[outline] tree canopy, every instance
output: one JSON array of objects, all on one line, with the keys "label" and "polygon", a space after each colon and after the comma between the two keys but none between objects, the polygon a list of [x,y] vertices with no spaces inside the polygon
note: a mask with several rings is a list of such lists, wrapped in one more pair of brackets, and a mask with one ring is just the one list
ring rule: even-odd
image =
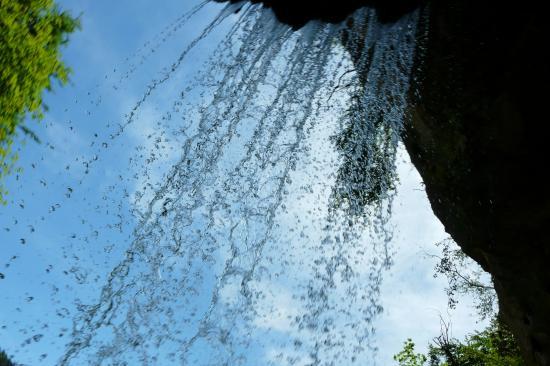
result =
[{"label": "tree canopy", "polygon": [[10,360],[8,356],[4,351],[0,350],[0,366],[15,366],[14,363]]},{"label": "tree canopy", "polygon": [[519,348],[513,335],[504,324],[495,319],[488,328],[470,335],[463,341],[452,338],[448,334],[449,327],[444,324],[441,334],[430,343],[428,354],[415,353],[415,345],[411,339],[407,339],[401,352],[394,356],[394,360],[398,362],[398,366],[521,366],[525,364],[521,356]]},{"label": "tree canopy", "polygon": [[17,157],[12,148],[13,140],[18,127],[25,133],[29,134],[30,130],[21,124],[24,118],[29,112],[36,119],[41,118],[46,108],[42,100],[43,90],[51,90],[53,81],[56,80],[63,84],[67,81],[70,70],[61,60],[60,47],[68,41],[68,35],[79,26],[79,22],[68,13],[60,10],[53,0],[0,0],[0,160],[0,202],[5,202],[5,189],[2,183],[3,178],[12,171],[14,161]]},{"label": "tree canopy", "polygon": [[491,319],[490,325],[484,330],[475,332],[466,337],[463,341],[457,340],[450,335],[450,325],[441,320],[441,332],[429,345],[429,352],[425,354],[415,352],[415,343],[410,338],[405,342],[402,350],[393,357],[399,366],[521,366],[525,365],[516,340],[506,325],[500,321],[497,313],[498,303],[494,286],[482,278],[482,270],[471,261],[461,249],[452,245],[452,239],[449,238],[437,244],[442,250],[442,256],[434,255],[438,260],[435,270],[435,276],[444,276],[448,282],[447,291],[449,308],[455,308],[458,302],[458,294],[468,294],[476,299],[475,307],[480,319]]}]

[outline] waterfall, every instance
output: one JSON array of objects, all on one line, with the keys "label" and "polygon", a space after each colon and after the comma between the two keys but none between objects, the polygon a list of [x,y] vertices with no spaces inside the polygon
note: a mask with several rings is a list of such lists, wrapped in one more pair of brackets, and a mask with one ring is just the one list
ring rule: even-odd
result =
[{"label": "waterfall", "polygon": [[[112,139],[131,130],[150,97],[163,93],[163,85],[175,82],[190,51],[206,39],[215,28],[233,20],[225,37],[190,83],[179,85],[178,98],[171,100],[161,127],[150,134],[150,151],[142,152],[143,175],[132,199],[137,221],[127,252],[107,277],[96,303],[81,306],[62,365],[97,364],[128,365],[341,365],[369,363],[376,350],[373,322],[382,309],[377,297],[384,270],[391,265],[391,228],[388,224],[395,178],[395,155],[405,113],[409,77],[413,62],[418,14],[413,13],[392,24],[380,24],[373,9],[359,9],[346,24],[309,23],[297,32],[278,22],[269,10],[246,2],[228,5],[156,80],[152,80]],[[200,6],[168,26],[158,38],[136,53],[118,82],[130,78],[149,53],[199,10]],[[161,182],[154,171],[165,164],[160,146],[171,143],[178,150]]]}]

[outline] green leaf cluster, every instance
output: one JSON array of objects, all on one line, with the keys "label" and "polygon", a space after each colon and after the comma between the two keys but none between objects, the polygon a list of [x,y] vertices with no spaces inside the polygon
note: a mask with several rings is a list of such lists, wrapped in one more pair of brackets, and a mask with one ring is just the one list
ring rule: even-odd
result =
[{"label": "green leaf cluster", "polygon": [[493,320],[490,326],[486,329],[469,336],[463,343],[453,339],[445,342],[436,342],[436,345],[431,345],[429,353],[430,366],[523,366],[524,364],[519,348],[513,335],[506,326],[497,320]]},{"label": "green leaf cluster", "polygon": [[434,339],[434,342],[429,347],[428,355],[418,354],[414,352],[414,344],[410,338],[405,342],[403,350],[394,357],[399,366],[422,366],[426,365],[433,366],[523,366],[525,364],[521,356],[519,348],[513,335],[506,326],[497,320],[493,320],[488,328],[470,335],[463,341],[456,340],[448,337],[446,333]]},{"label": "green leaf cluster", "polygon": [[42,101],[43,90],[51,90],[53,81],[57,80],[62,84],[67,82],[70,70],[61,60],[60,47],[67,42],[69,34],[79,27],[79,21],[66,12],[60,10],[53,0],[0,0],[0,139],[0,201],[4,202],[5,190],[1,184],[4,177],[12,171],[13,164],[17,157],[11,149],[17,128],[21,124],[25,115],[29,112],[35,119],[41,119],[46,108]]},{"label": "green leaf cluster", "polygon": [[415,353],[415,344],[410,338],[405,342],[403,350],[394,356],[394,360],[397,361],[399,366],[423,366],[427,360],[427,356],[419,353]]},{"label": "green leaf cluster", "polygon": [[4,351],[0,350],[0,366],[14,366],[16,365],[12,362]]}]

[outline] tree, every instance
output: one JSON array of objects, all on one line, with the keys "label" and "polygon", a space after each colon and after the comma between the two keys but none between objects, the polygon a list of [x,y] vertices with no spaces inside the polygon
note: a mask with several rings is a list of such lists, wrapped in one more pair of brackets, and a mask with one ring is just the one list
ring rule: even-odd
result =
[{"label": "tree", "polygon": [[454,247],[452,239],[447,239],[437,244],[442,250],[442,256],[435,256],[438,260],[435,270],[435,276],[441,275],[447,278],[448,283],[447,290],[449,308],[455,308],[458,302],[457,295],[462,294],[471,294],[477,299],[476,309],[481,319],[491,319],[491,324],[485,329],[467,336],[463,342],[453,338],[450,334],[450,325],[441,319],[441,333],[431,342],[427,355],[414,353],[414,343],[410,338],[405,342],[403,350],[393,357],[402,366],[430,366],[524,366],[518,345],[513,335],[505,324],[500,321],[497,315],[497,302],[496,293],[491,283],[484,282],[482,270],[458,247]]},{"label": "tree", "polygon": [[469,336],[462,342],[449,337],[448,328],[438,337],[434,340],[434,344],[430,345],[430,349],[428,355],[430,366],[520,366],[524,365],[519,348],[514,337],[507,327],[501,322],[495,319],[491,323],[489,327],[482,331],[473,334]]},{"label": "tree", "polygon": [[0,366],[14,366],[16,365],[12,362],[4,351],[0,350]]},{"label": "tree", "polygon": [[521,366],[525,365],[521,356],[519,348],[513,335],[505,325],[497,319],[493,319],[489,327],[466,337],[462,342],[451,337],[449,333],[450,326],[443,321],[441,333],[438,337],[434,338],[433,343],[429,345],[428,355],[414,353],[414,343],[410,338],[405,342],[403,350],[394,357],[399,366],[425,366],[427,361],[429,366]]},{"label": "tree", "polygon": [[405,342],[403,350],[394,356],[394,360],[398,362],[399,366],[423,366],[427,360],[426,356],[422,354],[417,354],[414,349],[416,344],[410,338]]},{"label": "tree", "polygon": [[68,35],[79,26],[79,21],[73,18],[66,12],[60,10],[53,0],[0,0],[0,161],[0,202],[5,203],[5,189],[1,182],[13,169],[13,165],[17,157],[11,148],[18,128],[24,133],[36,138],[29,128],[21,124],[24,118],[28,113],[35,119],[40,119],[47,108],[42,101],[43,90],[51,90],[53,81],[56,80],[62,84],[67,82],[70,70],[60,59],[60,48],[68,41]]},{"label": "tree", "polygon": [[497,296],[490,279],[484,279],[485,272],[469,257],[457,246],[450,237],[436,244],[442,251],[441,256],[435,255],[430,256],[437,258],[438,262],[435,268],[434,277],[443,276],[447,279],[448,284],[446,288],[449,308],[454,309],[458,302],[458,295],[470,294],[475,300],[475,307],[479,316],[483,320],[495,317],[498,306]]}]

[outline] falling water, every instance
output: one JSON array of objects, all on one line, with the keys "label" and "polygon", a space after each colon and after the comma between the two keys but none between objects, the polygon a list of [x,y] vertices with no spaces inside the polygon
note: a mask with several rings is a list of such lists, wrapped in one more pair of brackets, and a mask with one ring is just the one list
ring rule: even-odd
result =
[{"label": "falling water", "polygon": [[[418,13],[409,14],[394,24],[380,24],[373,9],[358,10],[349,22],[339,25],[311,22],[297,32],[278,22],[270,11],[254,4],[229,4],[196,39],[186,46],[160,77],[152,80],[111,139],[130,131],[144,112],[144,105],[169,82],[180,89],[155,130],[148,137],[151,143],[131,160],[143,171],[131,205],[138,220],[124,256],[109,274],[96,302],[80,306],[62,364],[163,365],[331,365],[368,364],[376,350],[373,321],[382,310],[378,295],[383,273],[391,264],[391,228],[388,223],[395,179],[395,156],[404,117]],[[191,83],[177,84],[186,57],[220,25],[234,20],[227,34]],[[117,85],[130,78],[151,52],[201,9],[201,5],[178,19],[131,58]],[[178,150],[169,158],[161,153],[167,144]],[[168,172],[158,173],[168,162],[173,163]]]}]

